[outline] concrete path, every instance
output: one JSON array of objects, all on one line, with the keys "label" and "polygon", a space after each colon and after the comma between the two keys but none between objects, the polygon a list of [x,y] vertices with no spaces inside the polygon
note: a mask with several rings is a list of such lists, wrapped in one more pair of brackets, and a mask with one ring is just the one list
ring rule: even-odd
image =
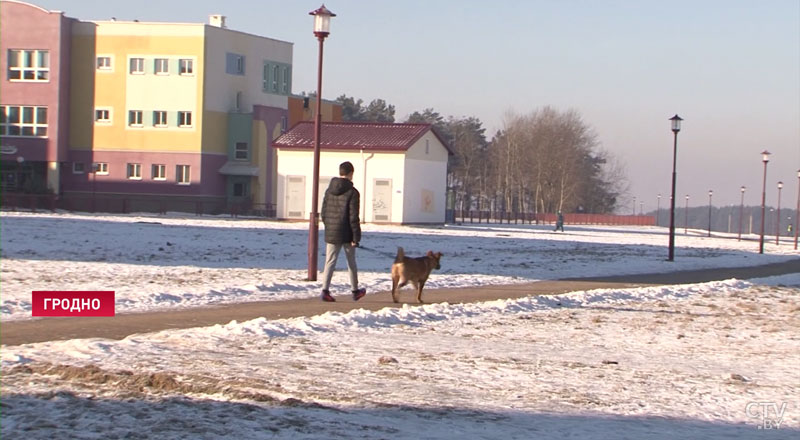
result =
[{"label": "concrete path", "polygon": [[[281,301],[253,302],[168,311],[123,314],[112,317],[74,318],[44,318],[31,320],[0,323],[0,345],[17,345],[37,342],[83,338],[97,338],[122,339],[133,334],[151,332],[169,329],[178,329],[229,323],[232,319],[241,322],[261,317],[277,319],[316,315],[331,311],[347,312],[359,308],[375,311],[387,307],[398,307],[392,301],[389,292],[370,294],[355,304],[348,296],[339,296],[336,303],[325,303],[316,298]],[[699,270],[670,273],[567,279],[498,286],[485,286],[472,288],[426,289],[424,299],[429,302],[467,303],[480,302],[498,299],[512,299],[532,295],[553,294],[602,288],[624,288],[654,285],[695,283],[734,278],[744,279],[800,272],[800,258],[786,262],[750,267]],[[408,289],[401,291],[400,301],[416,305],[413,290]]]}]

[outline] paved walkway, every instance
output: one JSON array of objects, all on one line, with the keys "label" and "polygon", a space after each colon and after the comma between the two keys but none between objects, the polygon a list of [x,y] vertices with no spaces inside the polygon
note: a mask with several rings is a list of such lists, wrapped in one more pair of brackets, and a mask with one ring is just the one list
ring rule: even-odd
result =
[{"label": "paved walkway", "polygon": [[[347,312],[358,308],[372,310],[399,306],[392,302],[388,291],[375,294],[370,294],[355,304],[348,296],[337,297],[336,303],[325,303],[316,298],[292,300],[242,303],[209,307],[140,313],[123,314],[112,317],[78,318],[47,318],[3,323],[0,327],[0,345],[14,345],[46,341],[82,338],[99,338],[122,339],[129,335],[171,329],[178,329],[229,323],[232,319],[241,322],[257,318],[278,319],[321,314],[327,311]],[[502,299],[510,299],[543,294],[553,294],[601,288],[626,288],[653,285],[696,283],[733,278],[746,279],[800,272],[800,258],[785,262],[751,267],[698,270],[671,273],[567,279],[498,286],[486,286],[471,288],[426,289],[424,297],[428,302],[468,303]],[[414,293],[409,289],[401,291],[400,300],[415,304]]]}]

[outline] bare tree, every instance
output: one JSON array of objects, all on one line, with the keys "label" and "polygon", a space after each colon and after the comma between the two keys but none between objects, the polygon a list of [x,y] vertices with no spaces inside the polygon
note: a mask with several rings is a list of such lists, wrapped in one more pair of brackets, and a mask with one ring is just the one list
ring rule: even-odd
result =
[{"label": "bare tree", "polygon": [[624,190],[624,169],[615,162],[616,167],[606,167],[609,153],[598,150],[597,136],[575,110],[560,112],[550,107],[545,107],[524,115],[507,112],[504,118],[504,128],[493,138],[487,160],[493,163],[486,168],[494,172],[495,189],[504,210],[543,212],[567,211],[606,212],[613,210],[617,198]]}]

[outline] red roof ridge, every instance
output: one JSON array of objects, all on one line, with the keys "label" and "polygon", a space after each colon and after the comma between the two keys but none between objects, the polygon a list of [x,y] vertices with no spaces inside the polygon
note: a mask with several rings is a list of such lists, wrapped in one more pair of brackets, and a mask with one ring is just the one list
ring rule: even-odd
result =
[{"label": "red roof ridge", "polygon": [[[322,123],[322,138],[320,142],[320,147],[326,149],[389,151],[406,151],[410,148],[430,130],[448,152],[449,156],[454,154],[434,128],[433,124],[423,122],[415,123],[405,123],[362,121],[329,121]],[[272,143],[273,147],[281,149],[304,149],[313,148],[314,138],[314,121],[300,121]]]},{"label": "red roof ridge", "polygon": [[[416,123],[406,122],[402,123],[396,122],[365,121],[323,121],[322,124],[325,125],[372,125],[376,126],[381,125],[391,126],[395,127],[400,126],[434,126],[430,123],[420,122]],[[314,124],[314,121],[301,121],[294,125],[307,124]]]}]

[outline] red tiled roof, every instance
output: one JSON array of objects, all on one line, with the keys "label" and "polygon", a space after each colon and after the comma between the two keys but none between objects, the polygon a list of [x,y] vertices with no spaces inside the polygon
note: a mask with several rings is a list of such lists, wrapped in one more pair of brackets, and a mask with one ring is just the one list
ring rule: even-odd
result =
[{"label": "red tiled roof", "polygon": [[[324,122],[321,129],[320,144],[320,149],[337,150],[393,151],[405,151],[412,147],[417,140],[430,130],[445,147],[450,155],[452,151],[432,128],[432,124],[420,123],[385,123],[363,122]],[[273,142],[273,147],[281,149],[314,149],[314,123],[310,121],[304,121],[297,124],[291,129]]]}]

